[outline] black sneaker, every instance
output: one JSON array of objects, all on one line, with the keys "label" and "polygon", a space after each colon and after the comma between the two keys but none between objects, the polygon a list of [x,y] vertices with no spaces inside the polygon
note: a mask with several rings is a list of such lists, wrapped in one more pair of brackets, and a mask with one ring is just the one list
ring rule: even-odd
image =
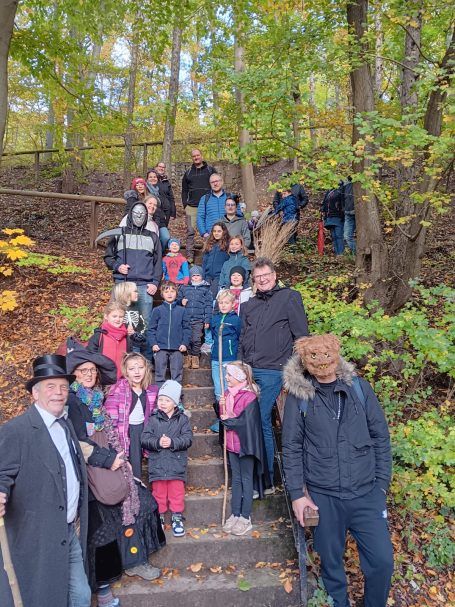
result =
[{"label": "black sneaker", "polygon": [[185,530],[183,522],[184,518],[182,514],[180,513],[174,513],[173,512],[171,521],[172,523],[172,527],[173,535],[176,537],[183,537],[185,534]]}]

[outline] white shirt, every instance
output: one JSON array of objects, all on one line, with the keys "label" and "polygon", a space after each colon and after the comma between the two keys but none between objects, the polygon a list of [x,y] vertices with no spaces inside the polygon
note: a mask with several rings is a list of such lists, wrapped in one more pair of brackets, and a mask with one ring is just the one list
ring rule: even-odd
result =
[{"label": "white shirt", "polygon": [[135,405],[129,416],[129,424],[134,425],[142,424],[145,420],[144,412],[142,404],[138,394],[137,396],[137,400]]},{"label": "white shirt", "polygon": [[[35,406],[48,430],[54,444],[63,460],[65,467],[65,473],[64,480],[66,480],[67,494],[67,522],[72,523],[76,518],[79,499],[80,486],[69,450],[69,447],[64,430],[57,420],[55,416],[40,407],[36,402]],[[67,414],[63,413],[60,417],[66,418]]]}]

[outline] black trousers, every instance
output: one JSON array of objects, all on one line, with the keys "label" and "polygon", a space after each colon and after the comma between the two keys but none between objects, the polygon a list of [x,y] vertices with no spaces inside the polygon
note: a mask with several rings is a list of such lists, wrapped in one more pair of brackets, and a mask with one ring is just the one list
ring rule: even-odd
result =
[{"label": "black trousers", "polygon": [[142,454],[141,437],[144,427],[143,423],[139,424],[129,424],[129,436],[130,440],[129,453],[129,461],[132,467],[133,474],[136,478],[141,479],[142,471]]},{"label": "black trousers", "polygon": [[361,569],[364,576],[364,607],[386,607],[393,569],[393,549],[387,522],[386,496],[377,484],[370,492],[363,496],[347,500],[310,491],[311,497],[319,509],[320,524],[314,529],[314,547],[321,559],[321,573],[325,588],[334,601],[334,607],[349,607],[346,578],[343,561],[345,549],[346,535],[349,530],[356,541],[359,553]]},{"label": "black trousers", "polygon": [[155,353],[154,352],[155,372],[155,383],[160,387],[164,383],[168,362],[169,360],[171,379],[175,380],[181,383],[183,375],[183,354],[178,350],[166,350],[162,349]]},{"label": "black trousers", "polygon": [[188,350],[188,354],[194,356],[199,356],[201,352],[202,337],[204,332],[204,322],[199,320],[192,320],[191,323],[191,337],[189,346]]},{"label": "black trousers", "polygon": [[245,518],[249,518],[251,514],[253,499],[253,488],[254,456],[246,456],[240,457],[238,453],[228,452],[232,475],[232,486],[231,509],[234,516],[241,516]]}]

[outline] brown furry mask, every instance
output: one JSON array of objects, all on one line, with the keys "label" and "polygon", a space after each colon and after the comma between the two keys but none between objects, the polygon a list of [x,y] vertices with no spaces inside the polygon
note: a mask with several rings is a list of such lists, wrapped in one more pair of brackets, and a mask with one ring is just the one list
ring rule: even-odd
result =
[{"label": "brown furry mask", "polygon": [[295,345],[295,350],[299,355],[309,373],[318,379],[323,379],[334,375],[339,364],[340,360],[340,342],[333,334],[325,334],[323,335],[317,335],[309,337],[302,337],[296,340]]}]

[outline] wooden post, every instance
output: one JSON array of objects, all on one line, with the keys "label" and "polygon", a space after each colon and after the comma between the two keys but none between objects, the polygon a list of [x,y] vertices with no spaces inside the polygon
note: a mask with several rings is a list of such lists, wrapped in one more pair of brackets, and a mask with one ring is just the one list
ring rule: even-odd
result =
[{"label": "wooden post", "polygon": [[96,243],[95,243],[98,231],[98,216],[99,204],[95,201],[90,202],[91,207],[91,211],[90,234],[90,246],[92,249],[96,249]]},{"label": "wooden post", "polygon": [[39,177],[40,169],[39,160],[39,156],[40,152],[39,151],[35,151],[34,156],[34,168],[35,178],[35,182],[38,186],[39,182]]},{"label": "wooden post", "polygon": [[147,168],[148,168],[147,163],[148,148],[147,143],[144,143],[143,146],[143,175],[144,179],[146,178]]},{"label": "wooden post", "polygon": [[5,525],[4,521],[4,517],[0,517],[0,545],[3,561],[4,569],[6,573],[10,587],[13,600],[14,607],[23,607],[23,605],[20,590],[14,568],[11,557]]}]

